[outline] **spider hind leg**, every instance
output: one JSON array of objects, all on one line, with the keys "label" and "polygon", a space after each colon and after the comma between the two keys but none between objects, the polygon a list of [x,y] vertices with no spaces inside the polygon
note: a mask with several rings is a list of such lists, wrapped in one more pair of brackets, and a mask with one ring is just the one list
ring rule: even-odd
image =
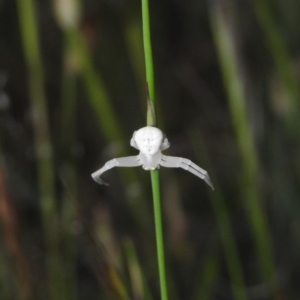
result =
[{"label": "spider hind leg", "polygon": [[178,157],[166,156],[164,155],[160,163],[162,166],[172,168],[179,168],[179,167],[188,171],[200,178],[203,179],[214,191],[214,188],[211,180],[206,170],[203,169],[188,159]]}]

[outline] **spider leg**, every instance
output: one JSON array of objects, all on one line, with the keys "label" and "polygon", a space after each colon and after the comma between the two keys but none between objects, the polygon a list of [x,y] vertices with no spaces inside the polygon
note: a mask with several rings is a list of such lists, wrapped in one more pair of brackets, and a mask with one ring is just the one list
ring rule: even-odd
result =
[{"label": "spider leg", "polygon": [[109,161],[105,163],[105,164],[102,168],[91,174],[92,177],[97,183],[102,184],[109,185],[103,181],[100,177],[102,173],[104,173],[106,171],[115,167],[134,167],[142,165],[142,163],[139,157],[140,156],[130,156],[128,157],[116,158]]},{"label": "spider leg", "polygon": [[190,172],[198,177],[202,179],[214,190],[214,188],[210,178],[206,170],[203,169],[188,159],[177,157],[167,156],[163,155],[159,165],[161,165],[165,167],[174,168],[182,168]]}]

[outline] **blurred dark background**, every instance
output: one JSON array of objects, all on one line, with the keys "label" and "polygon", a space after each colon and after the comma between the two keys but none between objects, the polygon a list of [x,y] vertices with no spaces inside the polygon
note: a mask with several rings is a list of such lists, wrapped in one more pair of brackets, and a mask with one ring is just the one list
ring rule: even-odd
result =
[{"label": "blurred dark background", "polygon": [[[140,0],[0,0],[0,270],[0,299],[48,300],[77,299],[160,299],[150,174],[141,168],[113,169],[102,176],[109,183],[110,187],[97,185],[89,175],[111,158],[138,154],[129,144],[133,132],[146,125],[146,89]],[[188,158],[208,171],[216,188],[212,193],[203,181],[182,169],[160,169],[169,298],[173,300],[226,299],[300,299],[300,204],[299,200],[300,162],[300,38],[300,4],[298,0],[210,0],[162,1],[149,1],[156,90],[156,106],[158,125],[166,134],[171,144],[166,154]]]}]

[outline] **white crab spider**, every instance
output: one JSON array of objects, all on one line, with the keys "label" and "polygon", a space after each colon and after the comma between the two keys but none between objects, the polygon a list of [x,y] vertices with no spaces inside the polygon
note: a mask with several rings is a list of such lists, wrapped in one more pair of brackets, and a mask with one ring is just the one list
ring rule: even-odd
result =
[{"label": "white crab spider", "polygon": [[214,189],[213,185],[207,172],[189,160],[184,158],[168,156],[164,155],[160,152],[170,147],[170,144],[168,140],[160,129],[150,126],[146,126],[134,132],[133,136],[130,142],[131,146],[141,151],[137,156],[132,156],[113,159],[105,163],[103,167],[92,174],[92,178],[99,184],[106,184],[100,177],[102,173],[114,167],[132,167],[141,166],[146,170],[154,170],[160,168],[160,166],[171,168],[182,168],[192,173],[202,179],[213,189]]}]

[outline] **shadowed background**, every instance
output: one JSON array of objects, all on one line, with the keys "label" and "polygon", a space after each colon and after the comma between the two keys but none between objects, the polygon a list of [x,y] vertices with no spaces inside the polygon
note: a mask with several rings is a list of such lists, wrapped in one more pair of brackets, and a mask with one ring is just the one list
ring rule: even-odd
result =
[{"label": "shadowed background", "polygon": [[[110,183],[110,187],[97,185],[89,176],[111,158],[138,154],[129,144],[133,132],[146,125],[146,89],[142,38],[141,3],[136,0],[0,0],[0,299],[48,300],[79,299],[159,299],[159,288],[150,175],[141,168],[113,169],[103,175],[104,180]],[[298,299],[300,295],[300,207],[299,203],[300,159],[300,90],[299,86],[300,50],[300,4],[298,0],[211,0],[149,1],[156,88],[158,125],[166,134],[171,144],[166,154],[188,158],[208,171],[216,188],[215,192],[210,191],[204,181],[181,169],[160,169],[164,220],[166,259],[169,294],[171,300],[228,299]]]}]

